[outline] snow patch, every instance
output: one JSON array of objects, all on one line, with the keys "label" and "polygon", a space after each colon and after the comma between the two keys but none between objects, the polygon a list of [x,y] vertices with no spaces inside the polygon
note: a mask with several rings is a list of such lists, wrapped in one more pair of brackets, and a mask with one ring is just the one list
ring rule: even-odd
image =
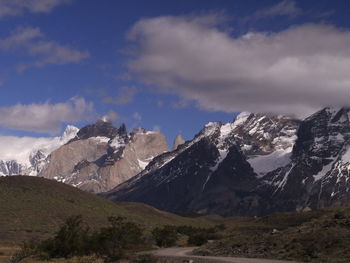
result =
[{"label": "snow patch", "polygon": [[220,129],[220,137],[225,137],[229,135],[232,131],[233,130],[232,128],[233,124],[231,123],[227,123],[223,125],[222,125]]},{"label": "snow patch", "polygon": [[146,162],[139,159],[137,159],[138,163],[142,170],[144,170],[149,163],[150,162]]},{"label": "snow patch", "polygon": [[125,146],[125,142],[124,142],[123,138],[122,138],[118,136],[117,136],[111,141],[110,146],[112,147],[116,150],[120,148],[120,147],[124,147]]},{"label": "snow patch", "polygon": [[335,136],[329,136],[329,138],[331,141],[344,142],[345,140],[343,135],[339,133]]},{"label": "snow patch", "polygon": [[272,143],[275,147],[278,150],[282,150],[287,148],[288,149],[292,147],[297,139],[297,136],[295,135],[291,136],[280,136],[273,139]]},{"label": "snow patch", "polygon": [[100,136],[96,136],[98,137],[92,137],[92,139],[100,143],[108,143],[110,139],[111,138]]},{"label": "snow patch", "polygon": [[350,148],[349,145],[346,151],[342,156],[341,159],[343,162],[344,163],[350,163]]},{"label": "snow patch", "polygon": [[240,148],[244,151],[248,151],[252,149],[252,145],[247,145],[245,144]]},{"label": "snow patch", "polygon": [[214,166],[209,169],[213,172],[216,171],[221,162],[227,157],[228,151],[226,150],[218,149],[219,153],[219,156],[217,160],[216,159],[216,163],[215,166]]},{"label": "snow patch", "polygon": [[159,132],[157,131],[147,131],[146,133],[142,133],[148,135],[155,134],[159,134]]},{"label": "snow patch", "polygon": [[260,177],[271,171],[276,170],[276,169],[287,165],[291,161],[290,156],[291,158],[292,147],[290,147],[284,150],[283,149],[277,150],[267,155],[262,155],[253,157],[247,160],[258,175],[258,177]]},{"label": "snow patch", "polygon": [[[198,138],[198,139],[201,138],[209,136],[213,134],[221,125],[219,122],[210,122],[206,124],[202,134],[203,135]],[[196,140],[195,140],[192,142],[196,142]]]},{"label": "snow patch", "polygon": [[248,119],[251,114],[252,113],[246,112],[241,112],[236,118],[233,124],[233,128],[235,128],[241,125]]},{"label": "snow patch", "polygon": [[336,160],[332,160],[330,163],[324,166],[323,166],[322,170],[315,175],[313,175],[315,181],[317,181],[321,179],[331,170],[333,165],[335,161]]}]

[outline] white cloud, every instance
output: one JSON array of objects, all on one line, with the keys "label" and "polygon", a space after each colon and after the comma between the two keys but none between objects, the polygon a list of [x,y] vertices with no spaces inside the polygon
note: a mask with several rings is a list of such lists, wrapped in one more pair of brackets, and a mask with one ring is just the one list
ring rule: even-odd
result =
[{"label": "white cloud", "polygon": [[158,125],[154,125],[152,129],[152,131],[159,133],[161,132],[161,127]]},{"label": "white cloud", "polygon": [[29,27],[18,27],[13,31],[11,35],[6,38],[2,39],[0,39],[0,49],[8,51],[9,50],[15,50],[21,48],[29,44],[34,40],[43,37],[43,35],[39,28]]},{"label": "white cloud", "polygon": [[0,18],[2,18],[8,16],[16,16],[21,15],[25,12],[38,13],[49,13],[55,8],[60,5],[72,2],[72,0],[0,0]]},{"label": "white cloud", "polygon": [[6,38],[0,39],[0,51],[13,51],[22,53],[34,59],[32,62],[19,64],[18,69],[21,71],[31,67],[42,67],[49,64],[54,64],[59,65],[73,63],[78,63],[90,56],[89,52],[85,51],[81,51],[68,46],[62,45],[53,41],[47,40],[39,28],[29,27],[19,27],[9,36]]},{"label": "white cloud", "polygon": [[142,117],[140,113],[136,112],[134,112],[132,116],[134,120],[139,121],[143,120],[142,119]]},{"label": "white cloud", "polygon": [[40,104],[29,104],[25,105],[21,104],[17,104],[13,106],[5,107],[0,107],[0,126],[15,130],[31,131],[44,133],[55,134],[61,130],[61,125],[66,122],[73,123],[86,120],[91,120],[95,118],[95,112],[93,104],[80,97],[75,97],[66,102],[51,104],[48,102]]},{"label": "white cloud", "polygon": [[0,160],[10,161],[15,160],[19,163],[28,167],[31,166],[30,160],[30,156],[34,153],[34,154],[39,150],[46,155],[50,154],[53,151],[62,145],[65,144],[77,134],[72,131],[72,128],[76,128],[76,133],[79,129],[68,125],[67,129],[71,129],[70,133],[62,136],[56,137],[28,137],[6,136],[0,136],[0,146],[1,144],[0,153]]},{"label": "white cloud", "polygon": [[172,103],[172,107],[176,109],[182,109],[186,108],[189,104],[189,101],[182,99],[179,100],[179,101]]},{"label": "white cloud", "polygon": [[178,94],[183,99],[197,101],[199,107],[208,110],[217,110],[229,112],[242,111],[254,111],[304,115],[326,105],[344,106],[349,105],[350,89],[350,31],[329,25],[308,24],[294,27],[275,33],[263,33],[251,32],[243,36],[235,37],[224,31],[214,23],[210,24],[188,17],[174,17],[169,16],[149,19],[144,19],[135,24],[129,33],[129,39],[138,44],[133,58],[129,61],[128,66],[130,71],[137,74],[144,83],[154,85],[162,92]]},{"label": "white cloud", "polygon": [[295,17],[300,15],[303,13],[301,9],[297,7],[296,2],[293,0],[283,0],[275,5],[258,11],[254,13],[252,17],[258,19],[266,17],[277,16],[284,16]]},{"label": "white cloud", "polygon": [[102,119],[100,120],[111,122],[115,122],[120,120],[120,116],[114,111],[110,111],[99,119]]},{"label": "white cloud", "polygon": [[119,105],[124,105],[129,103],[133,101],[135,96],[139,91],[135,86],[121,86],[117,91],[117,95],[118,96],[114,97],[107,96],[103,98],[103,102],[108,103],[113,103]]}]

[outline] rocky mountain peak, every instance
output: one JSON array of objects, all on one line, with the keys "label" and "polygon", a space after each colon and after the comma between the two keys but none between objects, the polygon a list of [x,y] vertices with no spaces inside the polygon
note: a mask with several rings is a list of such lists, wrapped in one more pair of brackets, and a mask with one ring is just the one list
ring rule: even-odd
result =
[{"label": "rocky mountain peak", "polygon": [[182,134],[178,134],[175,138],[173,144],[173,150],[177,149],[179,145],[181,145],[185,143],[185,141],[181,135]]},{"label": "rocky mountain peak", "polygon": [[295,141],[297,138],[296,134],[301,120],[286,116],[277,116],[260,114],[248,113],[244,112],[244,113],[239,114],[233,123],[233,128],[236,140],[238,141],[242,149],[248,156],[251,155],[268,154],[276,150],[284,150],[293,146]]},{"label": "rocky mountain peak", "polygon": [[99,120],[94,124],[88,125],[80,129],[73,141],[87,139],[93,137],[106,137],[112,139],[116,137],[117,135],[123,137],[127,137],[127,132],[126,128],[124,124],[121,125],[120,128],[116,128],[111,122],[103,120]]},{"label": "rocky mountain peak", "polygon": [[298,156],[303,158],[303,156],[312,154],[314,157],[327,158],[337,155],[342,148],[344,144],[350,137],[350,110],[347,108],[333,108],[327,107],[317,112],[304,120],[300,126],[297,136],[300,138],[295,145],[293,151],[293,155],[296,159]]},{"label": "rocky mountain peak", "polygon": [[72,125],[67,125],[66,128],[63,133],[61,137],[60,138],[61,141],[65,141],[66,142],[75,137],[79,131],[80,130],[76,127]]},{"label": "rocky mountain peak", "polygon": [[147,166],[152,159],[168,150],[166,139],[161,133],[151,132],[144,129],[140,129],[129,134],[124,123],[118,129],[111,123],[105,120],[99,120],[94,124],[88,125],[79,130],[77,136],[66,144],[51,153],[44,167],[40,172],[40,176],[64,182],[90,192],[99,192],[106,191],[121,183],[140,172]]},{"label": "rocky mountain peak", "polygon": [[[209,122],[204,127],[191,141],[187,141],[172,151],[159,156],[152,161],[141,173],[122,184],[105,195],[113,200],[144,202],[162,209],[174,212],[194,211],[200,213],[216,213],[224,215],[261,214],[268,205],[265,196],[261,196],[254,190],[260,188],[264,189],[265,185],[261,178],[268,172],[289,164],[292,148],[296,139],[296,134],[300,121],[286,116],[271,116],[260,114],[242,113],[232,122],[224,124],[220,122]],[[256,167],[265,168],[255,172]],[[265,166],[268,161],[269,166]]]}]

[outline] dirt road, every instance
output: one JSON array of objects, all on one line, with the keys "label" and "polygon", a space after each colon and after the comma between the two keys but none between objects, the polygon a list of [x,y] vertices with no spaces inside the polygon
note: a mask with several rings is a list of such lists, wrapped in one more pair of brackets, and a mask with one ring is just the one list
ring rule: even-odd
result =
[{"label": "dirt road", "polygon": [[191,255],[192,250],[193,252],[194,247],[188,247],[186,248],[168,248],[156,250],[151,252],[153,255],[170,258],[188,259],[192,259],[195,263],[197,262],[210,263],[219,262],[242,263],[293,263],[293,261],[283,261],[279,260],[261,259],[244,258],[226,257],[219,257],[203,256],[199,256]]}]

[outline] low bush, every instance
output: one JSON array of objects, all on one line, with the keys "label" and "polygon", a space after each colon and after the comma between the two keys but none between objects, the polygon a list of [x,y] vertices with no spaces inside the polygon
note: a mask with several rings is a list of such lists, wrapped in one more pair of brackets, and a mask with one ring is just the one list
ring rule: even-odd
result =
[{"label": "low bush", "polygon": [[131,250],[142,244],[142,229],[134,223],[126,221],[123,217],[112,217],[108,218],[111,226],[102,228],[98,231],[92,232],[89,227],[83,225],[82,216],[73,216],[66,220],[54,237],[38,242],[26,242],[19,251],[13,255],[11,263],[16,263],[27,257],[31,256],[43,260],[49,260],[53,258],[71,258],[77,256],[79,257],[93,255],[103,258],[105,262],[110,262],[118,260],[122,258],[126,255],[126,251]]},{"label": "low bush", "polygon": [[204,233],[196,233],[196,234],[189,236],[188,241],[188,245],[201,246],[207,243],[208,241],[208,236]]},{"label": "low bush", "polygon": [[93,252],[100,256],[104,258],[106,262],[115,261],[120,259],[124,257],[126,250],[130,250],[134,248],[138,245],[142,243],[142,230],[139,226],[134,223],[126,221],[124,218],[118,217],[110,217],[109,221],[111,225],[110,227],[103,228],[98,232],[93,235]]},{"label": "low bush", "polygon": [[174,245],[178,239],[179,234],[184,235],[188,237],[188,242],[187,240],[188,245],[200,246],[204,244],[209,240],[214,240],[219,238],[218,231],[221,231],[225,229],[225,225],[218,225],[214,227],[210,228],[202,228],[184,225],[180,226],[175,226],[167,225],[162,228],[155,228],[152,233],[154,239],[157,245],[161,247],[169,247]]},{"label": "low bush", "polygon": [[80,256],[87,255],[92,253],[90,245],[90,229],[82,225],[82,216],[74,216],[67,219],[66,221],[53,238],[42,241],[37,247],[37,252],[41,253],[41,257],[54,258],[69,258],[75,256]]},{"label": "low bush", "polygon": [[160,228],[159,227],[155,228],[152,232],[152,235],[158,247],[169,247],[175,245],[176,241],[179,239],[178,234],[176,227],[169,225],[165,225],[164,227]]}]

